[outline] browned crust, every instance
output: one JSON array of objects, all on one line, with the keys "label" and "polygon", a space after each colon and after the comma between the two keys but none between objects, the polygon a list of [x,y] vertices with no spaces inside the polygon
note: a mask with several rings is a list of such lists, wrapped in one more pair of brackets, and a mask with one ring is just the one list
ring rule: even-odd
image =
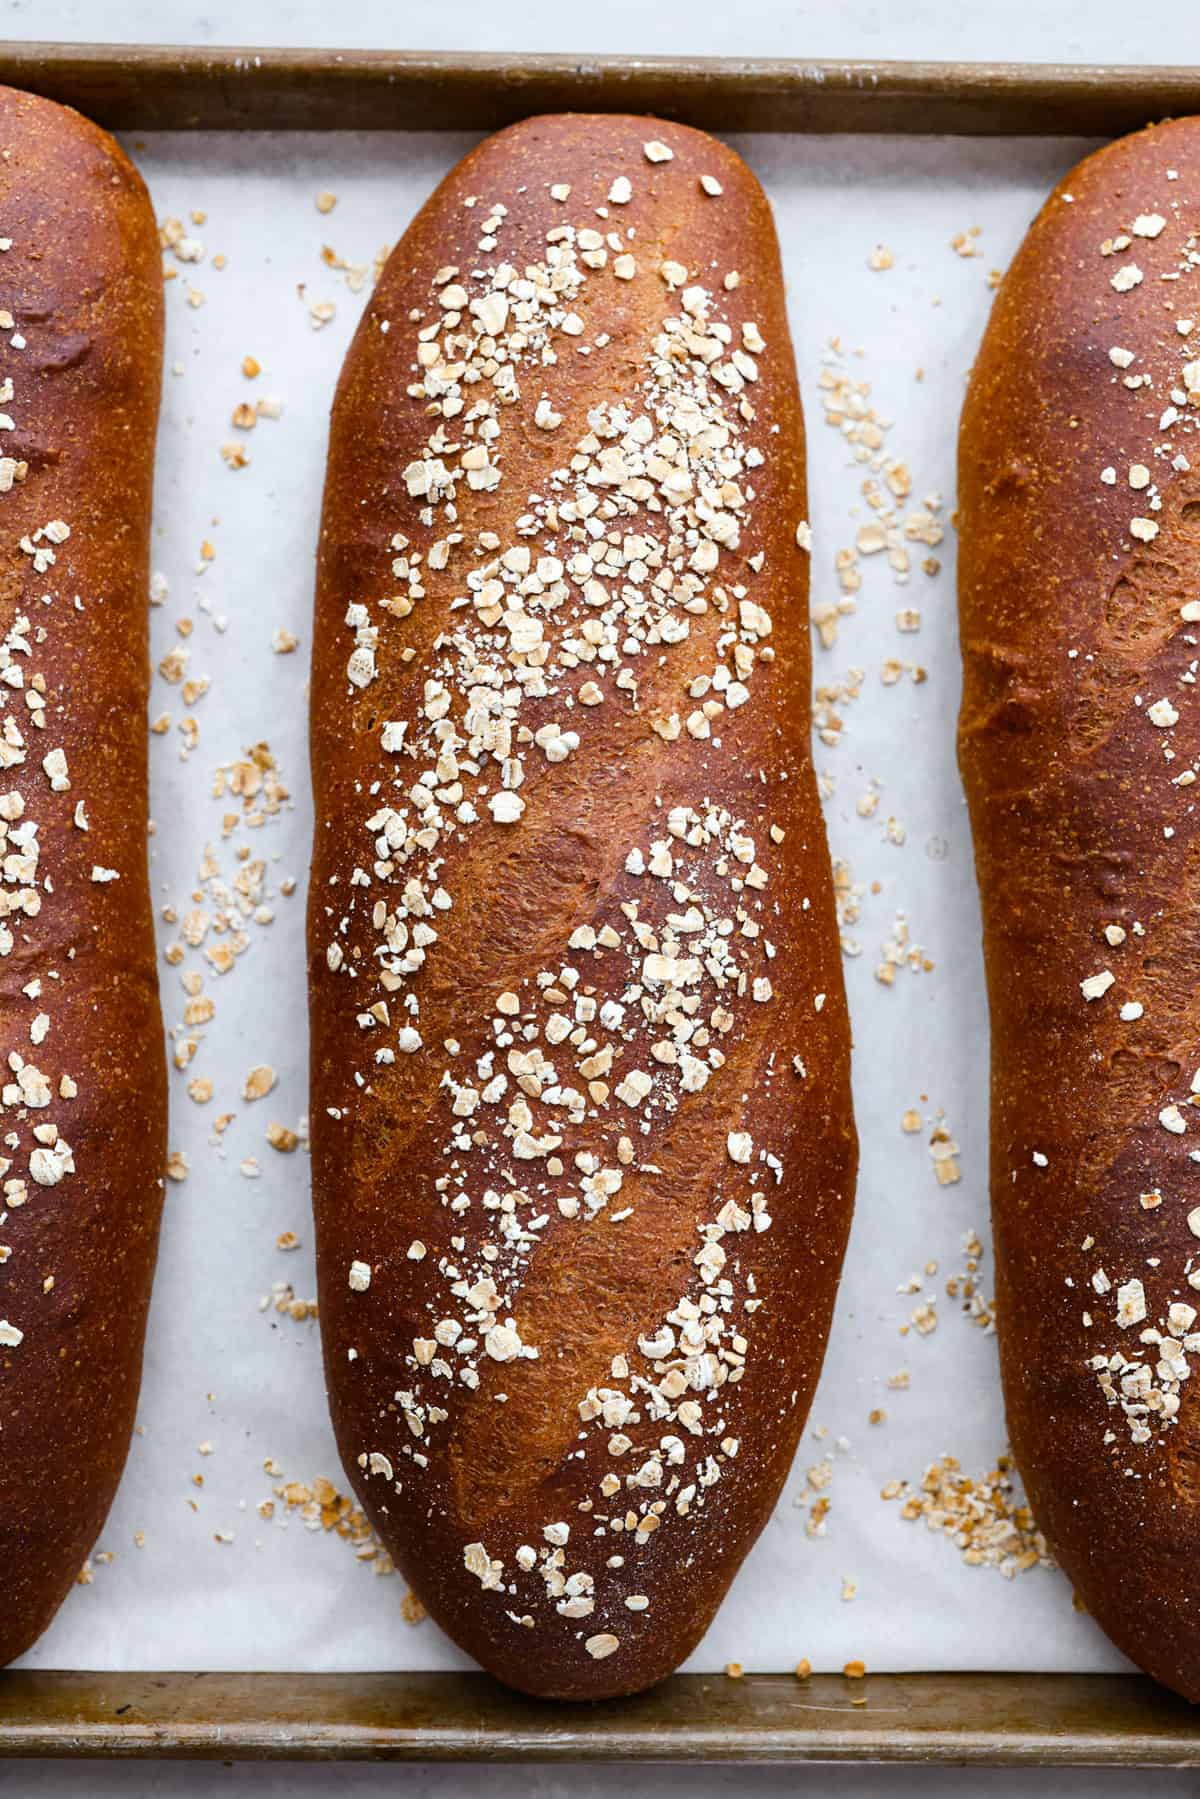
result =
[{"label": "browned crust", "polygon": [[[1154,1370],[1161,1350],[1139,1332],[1163,1328],[1169,1304],[1197,1301],[1187,1279],[1200,1257],[1186,1218],[1200,1198],[1190,1083],[1198,1063],[1200,843],[1193,787],[1174,782],[1200,758],[1200,716],[1190,682],[1198,637],[1179,607],[1200,595],[1200,441],[1186,397],[1176,423],[1159,423],[1200,337],[1182,338],[1175,322],[1200,314],[1197,272],[1180,254],[1200,222],[1200,120],[1156,127],[1104,149],[1069,174],[1038,217],[1001,288],[971,381],[960,437],[960,600],[965,673],[959,751],[974,826],[992,1021],[992,1184],[1002,1368],[1012,1441],[1039,1523],[1089,1609],[1124,1652],[1191,1699],[1200,1699],[1200,1483],[1196,1470],[1200,1409],[1195,1377],[1176,1382],[1179,1416],[1134,1442],[1118,1371],[1111,1405],[1088,1359],[1117,1352]],[[1118,1287],[1134,1278],[1143,1282],[1148,1318],[1122,1327],[1115,1316]],[[1165,219],[1163,230],[1104,256],[1100,246],[1151,213]],[[1087,1002],[1079,983],[1107,969],[1116,977],[1108,993]],[[1175,727],[1155,728],[1148,709],[1164,696],[1179,715]],[[1142,283],[1119,293],[1110,278],[1129,263],[1142,269]],[[1185,1134],[1166,1131],[1157,1115],[1178,1101]],[[1159,525],[1152,542],[1130,535],[1133,518]],[[1130,487],[1129,469],[1147,466],[1154,486]],[[1113,346],[1135,353],[1127,369],[1109,360]],[[1155,1188],[1164,1203],[1145,1210],[1138,1196]],[[1091,1283],[1099,1268],[1114,1284],[1099,1294]],[[1121,1020],[1120,1007],[1137,1002],[1143,1016]],[[1125,929],[1126,941],[1110,944],[1105,927]]]},{"label": "browned crust", "polygon": [[[356,1491],[412,1586],[455,1640],[500,1677],[533,1693],[576,1698],[637,1691],[675,1667],[697,1642],[773,1505],[790,1463],[820,1367],[847,1233],[856,1156],[848,1086],[849,1040],[825,839],[809,753],[808,559],[794,540],[805,511],[803,434],[774,229],[760,186],[731,151],[692,130],[633,118],[565,116],[531,120],[486,142],[450,174],[395,249],[346,359],[334,407],[319,559],[311,721],[316,824],[310,905],[313,1153],[323,1340],[335,1432]],[[766,451],[737,548],[720,567],[772,615],[774,660],[756,663],[749,702],[719,718],[721,749],[686,734],[665,743],[648,721],[690,709],[684,683],[730,653],[712,608],[668,654],[640,658],[636,709],[608,677],[603,706],[565,710],[598,664],[561,677],[557,699],[525,704],[532,729],[551,719],[580,732],[580,749],[555,767],[529,751],[519,824],[482,823],[437,844],[452,908],[437,915],[438,943],[406,989],[419,997],[422,1052],[380,1066],[357,1019],[373,999],[371,906],[398,888],[377,880],[355,910],[349,871],[372,866],[368,811],[396,796],[380,722],[415,717],[435,648],[485,527],[512,543],[513,524],[586,432],[589,407],[634,399],[652,339],[679,306],[658,273],[664,258],[681,261],[734,329],[755,320],[764,338],[747,441]],[[503,1366],[479,1354],[477,1392],[440,1384],[452,1420],[420,1441],[429,1467],[416,1468],[396,1392],[421,1386],[411,1348],[448,1306],[439,1263],[459,1231],[478,1242],[481,1176],[474,1176],[472,1210],[457,1220],[445,1206],[453,1117],[438,1082],[448,1064],[464,1082],[491,1038],[497,996],[573,960],[599,1004],[625,989],[627,959],[566,950],[577,924],[626,926],[622,901],[653,915],[647,879],[625,871],[627,852],[663,834],[666,809],[707,799],[743,820],[770,877],[761,915],[775,950],[772,1003],[739,1005],[719,1076],[637,1134],[638,1116],[610,1095],[565,1142],[564,1157],[588,1142],[613,1163],[619,1134],[636,1132],[638,1167],[625,1170],[621,1224],[560,1217],[553,1197],[580,1177],[549,1178],[546,1163],[512,1165],[549,1216],[507,1314],[540,1358]],[[574,299],[590,357],[560,336],[554,369],[521,373],[522,398],[504,416],[499,488],[458,495],[465,549],[402,622],[380,611],[397,529],[422,553],[448,529],[441,513],[426,527],[402,477],[432,428],[422,403],[405,396],[414,368],[413,307],[429,322],[435,270],[489,268],[501,257],[522,269],[546,256],[546,231],[567,224],[634,231],[635,279],[594,271]],[[737,1321],[750,1343],[744,1380],[721,1387],[719,1440],[704,1438],[720,1477],[686,1519],[672,1511],[655,1534],[627,1533],[625,1567],[609,1567],[620,1538],[578,1503],[615,1467],[624,1477],[675,1423],[630,1425],[634,1448],[619,1463],[577,1409],[591,1387],[620,1385],[609,1368],[687,1290],[702,1224],[727,1197],[748,1204],[769,1182],[771,1228],[726,1239]],[[583,1620],[561,1615],[513,1556],[559,1518],[572,1526],[563,1570],[592,1576],[596,1608]],[[379,627],[378,677],[360,693],[347,686],[347,603],[362,601]],[[503,1591],[484,1590],[463,1559],[472,1542],[504,1564]],[[508,207],[494,255],[478,251],[482,220],[496,201]],[[731,1163],[725,1137],[743,1127],[754,1136],[754,1167]],[[702,906],[728,893],[709,871],[688,876]],[[530,414],[544,391],[564,423],[539,432]],[[400,1488],[359,1465],[368,1452],[387,1452]],[[625,175],[633,198],[598,217],[615,177]],[[612,1506],[643,1513],[653,1495],[624,1487]],[[620,1651],[593,1661],[583,1639],[616,1634]],[[347,1285],[351,1261],[373,1269],[367,1292]],[[756,1156],[761,1146],[782,1160],[778,1186]],[[752,1317],[741,1309],[751,1273],[762,1303]],[[646,141],[665,143],[673,160],[647,162]],[[341,973],[326,965],[331,941],[346,949]],[[719,199],[700,190],[701,173],[720,179]],[[427,1245],[423,1261],[406,1259],[413,1238]],[[642,1593],[650,1609],[629,1611],[624,1598]],[[424,763],[401,764],[406,784]]]},{"label": "browned crust", "polygon": [[[51,1120],[71,1146],[76,1171],[51,1188],[30,1183],[23,1207],[0,1197],[0,1241],[12,1251],[0,1270],[0,1317],[24,1333],[19,1345],[0,1350],[0,1663],[19,1655],[49,1623],[101,1527],[122,1470],[133,1423],[161,1202],[166,1096],[147,864],[147,599],[150,510],[162,343],[161,273],[153,216],[142,180],[112,138],[67,108],[8,89],[0,90],[0,230],[13,244],[0,258],[0,304],[27,342],[19,351],[0,338],[0,375],[15,383],[0,453],[29,462],[28,478],[0,497],[0,638],[23,613],[35,627],[24,673],[45,675],[45,729],[31,729],[22,691],[8,690],[0,721],[16,720],[27,742],[25,763],[0,772],[0,791],[19,793],[39,827],[41,912],[6,920],[16,941],[0,962],[0,1053],[21,1055],[51,1077],[54,1101],[39,1111],[3,1104],[9,1179],[26,1176],[33,1126]],[[71,526],[53,567],[37,575],[18,541],[56,518]],[[71,789],[52,792],[41,758],[59,746],[65,751]],[[42,1046],[31,1047],[31,1023],[40,1011],[52,1021]],[[64,1072],[77,1082],[79,1096],[63,1101],[56,1089]],[[93,864],[119,871],[119,881],[93,882]],[[78,801],[86,806],[88,833],[72,824]],[[43,983],[40,998],[22,991],[36,977]]]}]

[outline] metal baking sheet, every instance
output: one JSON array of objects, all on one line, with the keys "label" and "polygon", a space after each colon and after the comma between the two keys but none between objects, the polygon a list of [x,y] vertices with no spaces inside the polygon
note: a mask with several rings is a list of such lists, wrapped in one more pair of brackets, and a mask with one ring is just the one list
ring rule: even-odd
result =
[{"label": "metal baking sheet", "polygon": [[647,112],[723,132],[764,132],[1001,135],[1117,135],[1155,119],[1200,110],[1200,70],[1186,65],[1159,66],[843,61],[755,58],[573,56],[377,50],[256,49],[25,43],[0,45],[0,80],[76,106],[112,129],[491,130],[535,112],[569,110]]},{"label": "metal baking sheet", "polygon": [[[125,132],[162,217],[180,220],[167,291],[169,331],[154,561],[162,574],[154,620],[155,684],[153,876],[166,952],[194,907],[213,914],[257,861],[271,923],[243,920],[247,946],[224,975],[205,956],[231,939],[214,931],[162,968],[168,1025],[199,1048],[172,1084],[172,1141],[190,1170],[170,1191],[138,1439],[90,1576],[20,1670],[0,1676],[0,1752],[936,1758],[1102,1760],[1187,1760],[1191,1714],[1135,1677],[1072,1604],[1060,1575],[965,1567],[952,1541],[879,1497],[948,1453],[978,1477],[1004,1448],[993,1341],[945,1290],[973,1230],[983,1242],[979,1297],[990,1294],[986,1196],[986,1022],[969,842],[951,748],[958,686],[951,515],[957,399],[1001,269],[1046,190],[1089,144],[1043,133],[1116,130],[1200,102],[1200,72],[484,58],[13,46],[0,49],[0,77],[66,99]],[[398,1578],[374,1579],[348,1544],[288,1499],[290,1484],[340,1479],[322,1403],[316,1326],[285,1308],[313,1295],[305,1151],[271,1148],[267,1123],[298,1130],[304,1105],[302,902],[309,820],[304,742],[310,589],[328,398],[379,252],[479,130],[542,107],[574,105],[657,111],[732,132],[776,205],[809,425],[816,606],[845,602],[835,560],[874,519],[852,444],[821,417],[830,382],[865,383],[890,453],[913,477],[904,515],[936,498],[944,542],[907,541],[914,567],[902,586],[882,555],[859,554],[862,585],[814,670],[831,716],[817,751],[834,854],[846,863],[848,962],[863,1161],[858,1213],[829,1361],[795,1470],[778,1511],[690,1668],[646,1698],[577,1715],[504,1696],[426,1625],[402,1622]],[[189,972],[217,1002],[211,1024],[185,1024]],[[272,403],[248,434],[231,425],[232,407],[262,398]],[[243,1081],[256,1064],[277,1077],[264,1099],[243,1099]],[[961,1179],[939,1185],[932,1150],[959,1163]],[[873,1671],[864,1686],[834,1671],[861,1656]],[[820,1671],[807,1684],[782,1673],[803,1655]],[[214,1082],[205,1106],[186,1097],[189,1079]],[[919,608],[920,632],[900,632],[896,614]],[[250,458],[236,471],[221,459],[231,442]],[[875,973],[888,955],[899,958],[890,988]],[[972,132],[951,142],[910,132]]]},{"label": "metal baking sheet", "polygon": [[1200,1765],[1200,1743],[1190,1706],[1143,1679],[1133,1676],[914,1674],[847,1680],[838,1676],[753,1675],[738,1681],[682,1674],[633,1699],[576,1707],[525,1700],[481,1674],[223,1675],[219,1674],[9,1674],[0,1723],[0,1751],[9,1756],[138,1756],[223,1759],[478,1761],[804,1762],[949,1763],[953,1765],[1187,1767]]}]

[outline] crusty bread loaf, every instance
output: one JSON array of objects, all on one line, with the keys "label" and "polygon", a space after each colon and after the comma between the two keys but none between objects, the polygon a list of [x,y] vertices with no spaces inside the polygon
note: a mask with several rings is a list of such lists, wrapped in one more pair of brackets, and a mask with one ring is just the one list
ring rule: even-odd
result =
[{"label": "crusty bread loaf", "polygon": [[537,118],[490,139],[450,174],[394,251],[348,354],[335,401],[320,547],[312,701],[315,845],[310,902],[313,1142],[322,1328],[334,1425],[357,1494],[416,1592],[455,1640],[506,1681],[536,1694],[591,1698],[634,1691],[672,1670],[696,1643],[776,1501],[820,1370],[849,1219],[856,1154],[848,1087],[848,1034],[827,852],[809,752],[809,662],[803,433],[773,223],[760,187],[734,154],[698,132],[631,117]]},{"label": "crusty bread loaf", "polygon": [[1192,1700],[1200,1699],[1200,1298],[1200,1033],[1200,838],[1196,772],[1200,765],[1200,434],[1200,120],[1146,130],[1087,159],[1052,194],[1005,279],[971,380],[960,440],[960,603],[965,672],[959,751],[974,827],[992,1020],[992,1187],[1002,1368],[1012,1442],[1040,1525],[1090,1611],[1124,1652]]},{"label": "crusty bread loaf", "polygon": [[6,1062],[0,1105],[0,1664],[20,1654],[44,1628],[74,1581],[105,1517],[125,1460],[136,1405],[165,1159],[165,1075],[147,867],[148,540],[162,341],[161,271],[153,215],[141,180],[113,139],[65,107],[0,88],[0,771],[0,1050]]}]

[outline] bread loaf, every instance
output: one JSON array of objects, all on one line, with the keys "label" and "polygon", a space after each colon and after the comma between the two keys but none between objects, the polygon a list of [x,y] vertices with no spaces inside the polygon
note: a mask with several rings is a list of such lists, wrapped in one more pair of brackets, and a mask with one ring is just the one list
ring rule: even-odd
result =
[{"label": "bread loaf", "polygon": [[72,1584],[104,1521],[124,1463],[134,1417],[165,1164],[165,1073],[147,868],[148,539],[162,340],[161,270],[153,215],[141,180],[115,141],[72,111],[32,96],[0,88],[0,696],[0,1051],[5,1059],[0,1103],[0,1663],[19,1655],[43,1630]]},{"label": "bread loaf", "polygon": [[856,1154],[848,1087],[848,1033],[827,852],[809,750],[808,562],[802,425],[773,223],[762,191],[736,155],[696,131],[629,117],[536,118],[488,140],[447,177],[393,252],[349,351],[334,405],[320,546],[312,698],[315,842],[310,903],[313,1153],[322,1329],[333,1424],[355,1490],[404,1574],[441,1625],[489,1670],[528,1692],[574,1699],[632,1692],[672,1670],[697,1642],[776,1500],[803,1424],[822,1358],[850,1215]]},{"label": "bread loaf", "polygon": [[1087,1607],[1123,1652],[1192,1700],[1200,1699],[1200,1101],[1200,787],[1200,432],[1200,120],[1185,120],[1145,131],[1089,157],[1052,194],[1005,278],[970,384],[960,442],[960,605],[965,674],[959,749],[975,835],[992,1023],[992,1185],[1000,1349],[1011,1440],[1039,1523]]}]

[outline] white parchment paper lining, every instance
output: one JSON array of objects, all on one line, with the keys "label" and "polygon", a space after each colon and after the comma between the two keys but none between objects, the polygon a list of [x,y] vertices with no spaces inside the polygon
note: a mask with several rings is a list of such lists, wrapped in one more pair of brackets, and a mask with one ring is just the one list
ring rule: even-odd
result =
[{"label": "white parchment paper lining", "polygon": [[[277,1281],[314,1296],[306,1153],[279,1154],[264,1141],[268,1119],[294,1127],[307,1106],[302,911],[310,821],[305,742],[312,569],[329,405],[341,358],[366,296],[320,258],[323,244],[349,263],[371,264],[471,139],[398,133],[380,136],[158,134],[130,142],[161,216],[178,215],[205,251],[167,284],[168,342],[153,559],[170,589],[153,616],[155,660],[178,643],[177,620],[192,619],[187,676],[212,680],[195,704],[156,675],[151,714],[170,713],[171,730],[152,739],[155,900],[188,910],[206,843],[231,879],[239,843],[267,859],[275,923],[255,927],[232,973],[205,978],[218,1009],[186,1074],[173,1073],[171,1143],[188,1157],[189,1178],[169,1188],[137,1438],[89,1586],[77,1587],[27,1664],[44,1667],[332,1670],[463,1666],[434,1625],[402,1622],[400,1577],[374,1578],[345,1541],[312,1532],[284,1505],[266,1522],[255,1509],[281,1479],[342,1481],[325,1412],[316,1325],[259,1306]],[[952,750],[958,693],[953,530],[947,529],[939,575],[896,587],[882,557],[863,558],[863,588],[832,649],[815,651],[818,684],[866,671],[837,747],[817,746],[833,851],[865,887],[846,971],[855,1030],[855,1090],[862,1154],[857,1212],[829,1355],[803,1447],[781,1503],[691,1667],[836,1668],[854,1656],[879,1669],[1104,1669],[1122,1665],[1055,1572],[1037,1569],[1014,1580],[963,1563],[954,1545],[879,1498],[889,1478],[916,1483],[944,1451],[981,1475],[1005,1446],[994,1343],[943,1292],[972,1227],[986,1242],[987,1025],[968,828]],[[990,305],[987,271],[1005,266],[1047,190],[1088,146],[1055,141],[756,138],[738,142],[775,203],[808,418],[814,602],[839,597],[833,558],[870,516],[847,444],[823,422],[816,383],[831,339],[891,426],[887,447],[913,471],[913,502],[935,492],[953,509],[955,431],[963,384]],[[215,771],[265,740],[292,799],[275,818],[222,839],[222,817],[243,801],[213,793]],[[898,911],[935,967],[882,986],[873,972]],[[220,460],[236,402],[279,396],[283,418],[262,420],[244,440],[251,466],[233,473]],[[928,1140],[939,1111],[960,1148],[961,1182],[937,1185]],[[805,1534],[807,1467],[831,1459],[825,1535]],[[259,1062],[277,1070],[278,1087],[257,1104],[241,1100],[242,1079]],[[891,656],[921,663],[928,679],[883,686],[879,668]],[[162,965],[167,1025],[183,1024],[181,970]],[[899,1334],[916,1305],[937,1294],[938,1328]],[[898,634],[894,613],[909,604],[923,613],[919,635]],[[215,1098],[200,1107],[184,1091],[192,1075],[212,1078]],[[977,257],[956,255],[950,240],[976,226]],[[199,740],[185,761],[178,722],[194,716]],[[272,653],[279,627],[301,639],[295,654]],[[315,331],[308,307],[329,300],[336,316]],[[873,781],[881,797],[872,818],[856,810]],[[880,242],[895,259],[885,272],[867,266]],[[900,1116],[919,1108],[923,1131],[904,1136]],[[888,1391],[887,1376],[909,1369],[909,1390]],[[252,383],[239,372],[248,353],[264,368]],[[319,190],[338,195],[332,213],[316,210]],[[887,840],[888,817],[904,826],[903,845]],[[301,1240],[289,1254],[275,1248],[286,1230]],[[216,1144],[213,1118],[236,1114]],[[916,1272],[920,1293],[896,1292]]]}]

